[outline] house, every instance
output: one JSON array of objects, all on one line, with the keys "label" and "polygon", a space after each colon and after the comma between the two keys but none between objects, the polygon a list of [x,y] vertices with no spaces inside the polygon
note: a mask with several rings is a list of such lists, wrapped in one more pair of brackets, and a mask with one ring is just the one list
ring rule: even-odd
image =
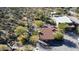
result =
[{"label": "house", "polygon": [[79,15],[75,12],[77,9],[75,6],[74,8],[69,8],[71,9],[67,12],[72,16],[77,16]]},{"label": "house", "polygon": [[54,26],[50,25],[45,25],[47,26],[42,27],[40,32],[39,39],[41,40],[45,40],[46,41],[54,39],[53,33],[55,32],[53,31],[56,31]]},{"label": "house", "polygon": [[50,17],[58,17],[62,15],[58,15],[57,12],[53,11],[53,13],[52,11]]},{"label": "house", "polygon": [[73,11],[69,11],[69,14],[72,16],[78,16],[76,15],[78,14]]},{"label": "house", "polygon": [[73,22],[66,16],[63,16],[59,17],[54,17],[54,20],[56,23],[57,28],[59,24],[62,23],[66,23],[71,24]]},{"label": "house", "polygon": [[78,24],[79,26],[79,19],[75,17],[71,16],[69,16],[70,20],[76,24]]},{"label": "house", "polygon": [[74,23],[75,27],[74,29],[75,31],[78,26],[79,28],[79,19],[75,17],[71,16],[69,16],[70,20]]},{"label": "house", "polygon": [[[59,28],[59,24],[63,24],[62,26],[65,26],[67,24],[67,27],[64,27],[65,31],[63,31],[67,33],[67,32],[71,32],[71,33],[74,32],[75,26],[72,20],[69,18],[69,16],[54,17],[54,20],[56,23],[56,27]],[[64,24],[65,24],[65,25]],[[61,29],[62,30],[62,29]]]}]

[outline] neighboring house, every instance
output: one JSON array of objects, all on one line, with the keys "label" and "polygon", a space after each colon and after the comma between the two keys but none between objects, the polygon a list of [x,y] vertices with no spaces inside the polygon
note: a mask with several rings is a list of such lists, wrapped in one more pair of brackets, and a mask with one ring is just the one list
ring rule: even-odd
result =
[{"label": "neighboring house", "polygon": [[67,12],[72,16],[77,16],[79,15],[75,12],[77,9],[75,6],[74,8],[69,8],[71,9]]},{"label": "neighboring house", "polygon": [[79,26],[79,19],[75,17],[71,16],[69,16],[70,20],[76,24],[78,24]]},{"label": "neighboring house", "polygon": [[75,27],[76,28],[74,29],[75,31],[78,26],[79,28],[79,19],[75,17],[71,16],[69,16],[70,20],[74,23]]},{"label": "neighboring house", "polygon": [[56,31],[54,27],[51,25],[47,25],[43,27],[42,26],[41,31],[39,37],[40,40],[45,40],[45,41],[54,39],[53,33],[55,32],[53,31]]},{"label": "neighboring house", "polygon": [[[67,24],[67,27],[65,29],[66,34],[68,32],[72,32],[70,33],[74,32],[75,26],[72,20],[67,16],[62,16],[60,17],[54,17],[54,21],[56,22],[56,27],[59,28],[59,24]],[[64,26],[66,25],[61,25]]]},{"label": "neighboring house", "polygon": [[69,11],[68,13],[72,16],[78,16],[76,15],[78,14],[73,11]]},{"label": "neighboring house", "polygon": [[52,11],[50,17],[58,17],[62,15],[58,15],[57,12],[53,11],[53,13]]},{"label": "neighboring house", "polygon": [[57,28],[59,24],[62,23],[66,23],[71,24],[72,22],[67,16],[64,16],[60,17],[54,17],[54,20],[56,23]]}]

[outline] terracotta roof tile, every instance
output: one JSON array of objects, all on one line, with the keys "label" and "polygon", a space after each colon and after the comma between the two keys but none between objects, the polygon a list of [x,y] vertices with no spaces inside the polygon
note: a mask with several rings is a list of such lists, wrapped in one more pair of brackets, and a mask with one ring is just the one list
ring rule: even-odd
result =
[{"label": "terracotta roof tile", "polygon": [[41,28],[41,33],[43,33],[39,35],[41,40],[49,40],[54,39],[53,34],[54,30],[53,32],[53,28]]}]

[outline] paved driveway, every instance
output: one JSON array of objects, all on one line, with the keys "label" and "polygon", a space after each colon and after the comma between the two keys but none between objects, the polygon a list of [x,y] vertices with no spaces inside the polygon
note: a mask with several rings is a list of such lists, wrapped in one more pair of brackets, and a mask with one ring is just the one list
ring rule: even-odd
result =
[{"label": "paved driveway", "polygon": [[71,36],[64,34],[64,40],[62,45],[60,46],[51,46],[51,49],[48,49],[44,48],[39,44],[37,44],[37,47],[39,51],[78,51],[79,49],[78,43],[77,39]]}]

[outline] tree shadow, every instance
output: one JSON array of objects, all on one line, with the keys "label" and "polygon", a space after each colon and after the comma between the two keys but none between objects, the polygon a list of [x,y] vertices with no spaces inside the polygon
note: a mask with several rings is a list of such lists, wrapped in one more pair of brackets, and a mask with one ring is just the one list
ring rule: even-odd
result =
[{"label": "tree shadow", "polygon": [[68,47],[73,48],[77,48],[77,45],[73,42],[69,40],[65,39],[64,38],[63,44],[67,46]]},{"label": "tree shadow", "polygon": [[48,41],[43,41],[45,42],[50,46],[62,46],[63,42],[63,40],[59,41],[55,40],[50,40]]},{"label": "tree shadow", "polygon": [[59,41],[55,40],[43,41],[45,42],[50,46],[60,46],[64,45],[71,48],[77,48],[77,45],[73,42],[69,40],[65,39]]}]

